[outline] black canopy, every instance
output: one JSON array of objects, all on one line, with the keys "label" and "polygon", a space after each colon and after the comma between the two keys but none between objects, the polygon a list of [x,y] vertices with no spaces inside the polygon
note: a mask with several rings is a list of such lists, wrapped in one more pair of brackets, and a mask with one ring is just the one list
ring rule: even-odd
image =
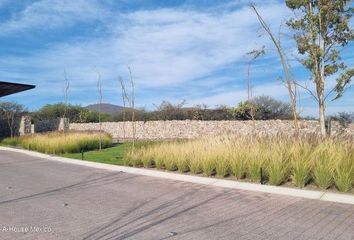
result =
[{"label": "black canopy", "polygon": [[6,96],[12,94],[19,92],[20,92],[35,88],[35,86],[34,85],[22,84],[17,83],[5,82],[0,81],[0,97]]}]

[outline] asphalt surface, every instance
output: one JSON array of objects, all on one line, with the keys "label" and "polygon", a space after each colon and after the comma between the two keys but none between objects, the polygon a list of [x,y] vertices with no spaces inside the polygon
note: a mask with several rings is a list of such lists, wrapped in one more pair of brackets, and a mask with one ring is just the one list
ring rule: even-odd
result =
[{"label": "asphalt surface", "polygon": [[47,160],[11,152],[0,151],[0,239],[129,239],[199,239],[249,239],[253,240],[264,239],[354,239],[354,206],[269,194],[219,188],[110,171],[102,170]]}]

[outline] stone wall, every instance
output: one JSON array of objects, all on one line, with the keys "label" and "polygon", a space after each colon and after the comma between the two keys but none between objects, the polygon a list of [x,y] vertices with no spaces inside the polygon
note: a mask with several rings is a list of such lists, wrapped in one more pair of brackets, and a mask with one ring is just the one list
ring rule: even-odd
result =
[{"label": "stone wall", "polygon": [[[280,120],[256,121],[254,129],[252,121],[204,121],[186,120],[184,121],[158,121],[136,122],[136,137],[139,139],[149,139],[153,140],[162,139],[185,139],[203,137],[224,135],[228,134],[247,135],[255,133],[261,135],[293,134],[294,132],[292,121]],[[132,138],[132,124],[129,122],[104,122],[102,125],[102,130],[112,135],[114,138],[122,140]],[[300,134],[312,134],[319,133],[319,125],[317,121],[302,121],[299,123],[300,127]],[[87,131],[99,131],[99,123],[70,123],[70,130]],[[331,131],[332,135],[346,134],[350,135],[354,135],[354,124],[350,125],[348,128],[344,129],[336,122],[332,122],[331,127],[332,125]],[[124,129],[125,124],[125,135],[124,133]]]},{"label": "stone wall", "polygon": [[19,134],[20,136],[30,134],[32,133],[32,129],[31,118],[30,116],[22,116],[19,129]]},{"label": "stone wall", "polygon": [[44,120],[35,122],[34,127],[34,131],[35,133],[39,133],[53,131],[58,131],[68,130],[69,128],[69,120],[66,118],[58,118],[56,119]]}]

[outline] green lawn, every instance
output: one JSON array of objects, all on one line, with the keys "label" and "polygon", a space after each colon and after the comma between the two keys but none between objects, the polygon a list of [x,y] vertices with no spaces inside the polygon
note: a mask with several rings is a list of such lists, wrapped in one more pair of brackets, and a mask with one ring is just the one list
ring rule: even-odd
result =
[{"label": "green lawn", "polygon": [[[126,153],[129,149],[131,145],[130,143],[122,143],[124,144],[119,144],[113,147],[107,148],[100,151],[89,151],[84,153],[84,160],[96,162],[106,163],[111,164],[120,165],[124,165],[124,157]],[[65,154],[61,154],[60,156],[77,159],[81,160],[82,156],[81,153],[67,153]]]},{"label": "green lawn", "polygon": [[[121,143],[116,145],[116,146],[104,149],[100,151],[97,150],[93,151],[84,152],[84,160],[88,161],[104,163],[118,165],[124,165],[124,158],[127,152],[131,147],[132,143],[130,142],[126,142],[128,143]],[[59,155],[64,157],[76,159],[80,159],[81,161],[82,155],[81,153],[66,153]],[[141,147],[150,144],[152,144],[152,142],[144,141],[140,141],[136,142],[136,147]]]}]

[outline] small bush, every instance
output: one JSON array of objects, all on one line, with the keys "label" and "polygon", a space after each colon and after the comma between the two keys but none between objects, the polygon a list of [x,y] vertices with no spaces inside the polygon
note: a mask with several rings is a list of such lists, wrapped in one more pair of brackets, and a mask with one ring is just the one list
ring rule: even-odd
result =
[{"label": "small bush", "polygon": [[11,138],[6,138],[1,141],[0,144],[4,146],[18,146],[19,144],[19,138],[15,137]]}]

